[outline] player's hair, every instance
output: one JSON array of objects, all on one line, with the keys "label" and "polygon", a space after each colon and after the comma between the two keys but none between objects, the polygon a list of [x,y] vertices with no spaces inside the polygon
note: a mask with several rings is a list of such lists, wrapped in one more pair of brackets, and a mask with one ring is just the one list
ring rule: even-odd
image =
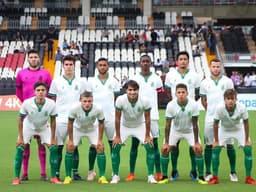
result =
[{"label": "player's hair", "polygon": [[235,89],[227,89],[224,93],[224,98],[236,98],[237,94],[237,93]]},{"label": "player's hair", "polygon": [[141,56],[140,59],[140,63],[141,61],[144,57],[150,58],[149,59],[151,62],[151,57],[149,55],[145,54]]},{"label": "player's hair", "polygon": [[93,97],[93,96],[92,92],[86,91],[84,91],[80,96],[80,98],[85,97]]},{"label": "player's hair", "polygon": [[41,81],[39,81],[35,83],[33,89],[34,87],[34,91],[37,87],[41,86],[43,86],[47,89],[46,90],[48,89],[47,85],[43,82]]},{"label": "player's hair", "polygon": [[138,88],[139,90],[139,85],[136,81],[132,80],[130,80],[126,82],[124,86],[125,90],[127,90],[129,86],[137,90]]},{"label": "player's hair", "polygon": [[176,90],[180,88],[182,88],[186,90],[187,92],[187,86],[185,84],[181,83],[180,83],[176,85]]},{"label": "player's hair", "polygon": [[108,61],[107,58],[102,57],[97,60],[97,64],[101,61],[105,61],[108,65]]},{"label": "player's hair", "polygon": [[31,54],[35,54],[39,55],[38,51],[34,50],[36,49],[32,49],[28,51],[28,56]]},{"label": "player's hair", "polygon": [[64,56],[62,60],[63,64],[64,64],[65,61],[71,61],[75,64],[76,59],[75,58],[75,57],[71,55],[68,55]]},{"label": "player's hair", "polygon": [[210,60],[210,64],[211,66],[212,62],[221,62],[220,59],[216,58],[214,58]]},{"label": "player's hair", "polygon": [[186,51],[181,51],[177,54],[176,59],[177,61],[180,55],[186,55],[189,61],[189,53]]}]

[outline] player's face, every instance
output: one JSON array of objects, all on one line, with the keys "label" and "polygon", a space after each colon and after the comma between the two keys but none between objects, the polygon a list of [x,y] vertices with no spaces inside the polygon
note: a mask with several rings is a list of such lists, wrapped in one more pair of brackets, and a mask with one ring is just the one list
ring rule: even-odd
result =
[{"label": "player's face", "polygon": [[39,67],[39,55],[36,53],[30,53],[28,57],[28,60],[30,68],[35,69]]},{"label": "player's face", "polygon": [[130,86],[128,86],[128,88],[126,90],[127,95],[129,100],[132,101],[133,101],[137,100],[138,96],[139,90],[134,88]]},{"label": "player's face", "polygon": [[80,101],[82,105],[83,109],[87,111],[91,109],[93,102],[93,97],[82,97],[80,100]]},{"label": "player's face", "polygon": [[140,63],[142,70],[149,70],[151,65],[151,61],[149,57],[143,57],[140,62]]},{"label": "player's face", "polygon": [[182,88],[178,88],[176,91],[176,94],[175,92],[178,102],[182,103],[186,101],[187,99],[188,93],[186,89]]},{"label": "player's face", "polygon": [[47,91],[45,87],[43,86],[39,86],[34,90],[36,98],[39,99],[44,99],[46,97]]},{"label": "player's face", "polygon": [[226,97],[225,99],[224,97],[225,104],[228,110],[233,110],[236,103],[236,97]]},{"label": "player's face", "polygon": [[180,55],[178,58],[177,62],[178,66],[178,68],[185,69],[189,68],[188,67],[189,61],[187,55],[183,54],[185,55]]},{"label": "player's face", "polygon": [[72,61],[65,60],[63,64],[64,73],[65,75],[72,74],[74,73],[75,67],[74,62]]},{"label": "player's face", "polygon": [[221,63],[219,62],[211,62],[210,70],[213,77],[214,76],[216,77],[220,75],[221,71]]},{"label": "player's face", "polygon": [[109,66],[107,62],[108,61],[99,61],[97,65],[97,68],[99,72],[99,74],[103,74],[102,75],[106,74],[109,68]]}]

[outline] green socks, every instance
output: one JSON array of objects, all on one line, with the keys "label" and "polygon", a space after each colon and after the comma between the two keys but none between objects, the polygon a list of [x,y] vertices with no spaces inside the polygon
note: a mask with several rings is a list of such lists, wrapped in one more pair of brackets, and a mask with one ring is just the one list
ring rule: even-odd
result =
[{"label": "green socks", "polygon": [[204,156],[206,171],[207,174],[210,174],[211,172],[211,166],[212,152],[212,146],[209,146],[209,145],[205,147],[204,152]]},{"label": "green socks", "polygon": [[230,147],[232,148],[228,147],[227,150],[227,154],[229,159],[230,165],[231,173],[236,173],[236,152],[234,146]]},{"label": "green socks", "polygon": [[198,156],[200,157],[195,157],[196,164],[198,168],[198,176],[201,177],[202,176],[203,178],[204,174],[204,160],[203,156]]},{"label": "green socks", "polygon": [[160,155],[158,145],[158,138],[153,138],[154,148],[155,163],[156,174],[157,173],[161,173],[160,162]]},{"label": "green socks", "polygon": [[168,168],[169,160],[169,156],[162,156],[161,159],[162,172],[163,176],[166,176],[167,178],[168,174]]},{"label": "green socks", "polygon": [[103,176],[105,175],[106,163],[106,158],[105,153],[99,153],[101,154],[97,154],[97,162],[99,170],[99,177]]},{"label": "green socks", "polygon": [[78,172],[79,160],[79,156],[78,147],[76,147],[73,153],[73,163],[72,168],[73,174],[77,174]]},{"label": "green socks", "polygon": [[191,172],[197,171],[196,170],[196,164],[195,155],[194,151],[192,147],[189,147],[189,151],[191,163]]},{"label": "green socks", "polygon": [[118,144],[116,146],[112,148],[111,161],[112,159],[112,167],[113,173],[114,175],[118,175],[119,173],[120,158],[120,154],[121,146],[122,145]]},{"label": "green socks", "polygon": [[154,156],[155,158],[154,153],[154,148],[149,145],[151,144],[146,143],[144,146],[146,150],[146,160],[148,172],[148,175],[152,175],[154,170],[154,164],[155,160]]},{"label": "green socks", "polygon": [[214,147],[212,151],[212,165],[213,175],[216,176],[218,175],[219,159],[219,156],[221,151],[221,147],[217,146],[218,147]]},{"label": "green socks", "polygon": [[56,176],[56,172],[58,164],[58,151],[57,146],[53,145],[49,147],[50,155],[50,164],[51,174],[51,178],[55,177]]},{"label": "green socks", "polygon": [[243,150],[244,150],[244,161],[246,173],[246,176],[251,176],[252,162],[252,151],[251,146],[245,146]]},{"label": "green socks", "polygon": [[72,163],[73,159],[73,153],[66,152],[65,159],[65,168],[66,176],[67,176],[71,177],[71,173],[73,162]]},{"label": "green socks", "polygon": [[96,155],[97,153],[95,148],[91,146],[89,149],[89,153],[88,157],[89,163],[89,171],[93,170],[94,168],[95,161],[96,159]]},{"label": "green socks", "polygon": [[58,147],[57,145],[57,162],[56,175],[59,175],[60,171],[60,168],[62,160],[62,153],[64,145],[63,147],[63,145],[59,145]]},{"label": "green socks", "polygon": [[139,140],[137,138],[133,137],[132,136],[132,140],[130,152],[130,158],[129,162],[130,166],[130,173],[134,173],[135,172],[135,168],[137,157],[138,150]]},{"label": "green socks", "polygon": [[172,171],[177,171],[177,160],[179,155],[179,151],[176,147],[176,149],[171,150],[171,159],[172,167]]},{"label": "green socks", "polygon": [[14,167],[15,177],[19,178],[20,176],[21,167],[23,158],[23,154],[24,148],[23,146],[19,146],[17,147],[16,148],[16,152],[15,156]]}]

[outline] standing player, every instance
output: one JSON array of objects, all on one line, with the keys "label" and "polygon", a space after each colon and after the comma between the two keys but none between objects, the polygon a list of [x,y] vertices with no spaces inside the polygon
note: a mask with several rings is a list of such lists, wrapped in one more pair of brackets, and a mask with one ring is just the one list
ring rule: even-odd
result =
[{"label": "standing player", "polygon": [[[65,158],[66,177],[63,184],[69,184],[72,182],[71,175],[71,171],[73,155],[74,150],[78,145],[82,137],[87,137],[92,147],[94,147],[97,152],[97,159],[99,170],[99,177],[98,182],[103,184],[108,183],[105,177],[106,157],[104,151],[103,139],[104,127],[104,116],[103,111],[100,106],[93,104],[93,97],[91,92],[86,91],[81,94],[79,103],[73,105],[70,111],[68,119],[68,134],[69,138],[67,146],[67,150]],[[98,129],[96,124],[94,123],[98,120]]]},{"label": "standing player", "polygon": [[[79,98],[81,93],[86,89],[86,83],[81,81],[81,79],[75,76],[75,58],[70,55],[63,57],[63,67],[64,73],[62,76],[55,78],[52,82],[49,92],[49,96],[56,101],[56,108],[58,115],[56,119],[56,137],[58,148],[58,166],[56,176],[59,177],[59,172],[62,159],[62,152],[63,148],[67,135],[67,125],[68,115],[70,108],[74,103],[79,102]],[[74,151],[73,168],[73,180],[83,180],[78,173],[79,157],[78,149],[76,147]]]},{"label": "standing player", "polygon": [[[25,100],[22,104],[20,111],[20,115],[18,121],[18,128],[19,133],[17,143],[14,168],[15,173],[15,177],[13,180],[13,185],[20,184],[20,173],[23,156],[24,149],[29,146],[30,140],[33,135],[39,135],[41,139],[42,144],[46,144],[49,148],[50,152],[51,178],[50,182],[56,184],[61,184],[57,177],[55,177],[56,170],[57,154],[57,150],[55,136],[56,121],[55,118],[57,115],[54,101],[50,100],[51,99],[46,98],[47,90],[47,85],[42,82],[37,82],[34,86],[34,91],[35,97],[30,98]],[[49,127],[48,120],[50,117],[50,125]]]},{"label": "standing player", "polygon": [[[115,115],[114,110],[115,112],[114,103],[116,98],[120,93],[120,86],[118,82],[114,77],[110,77],[108,72],[109,66],[108,62],[106,58],[100,58],[97,62],[97,69],[99,74],[96,77],[88,79],[89,88],[87,89],[89,90],[93,93],[94,101],[94,102],[102,107],[104,113],[105,121],[105,132],[110,146],[110,150],[112,147],[112,141],[114,137],[115,128],[114,127]],[[89,170],[87,179],[88,181],[92,181],[96,175],[95,171],[93,170],[96,157],[96,151],[95,147],[91,146],[89,150]]]},{"label": "standing player", "polygon": [[113,141],[112,156],[112,165],[113,175],[111,183],[115,184],[119,182],[120,180],[119,174],[120,156],[121,145],[125,143],[126,139],[130,136],[136,137],[141,143],[143,143],[147,153],[146,158],[147,167],[148,171],[148,183],[154,184],[158,182],[153,177],[154,161],[154,155],[153,142],[150,136],[150,113],[151,107],[150,102],[144,98],[139,96],[139,86],[137,82],[133,80],[129,80],[125,85],[126,94],[118,97],[116,101],[115,123],[116,135]]},{"label": "standing player", "polygon": [[[139,95],[143,97],[148,99],[151,103],[151,107],[152,107],[150,115],[151,115],[151,134],[153,138],[154,149],[155,159],[155,163],[156,173],[155,177],[157,180],[161,180],[162,178],[161,170],[160,165],[160,155],[158,145],[159,129],[158,122],[159,118],[158,105],[158,93],[163,91],[163,86],[161,78],[157,75],[153,73],[150,70],[151,65],[152,67],[151,58],[147,55],[143,55],[140,59],[141,72],[134,77],[133,80],[134,80],[138,83],[140,87],[139,91]],[[139,140],[134,137],[132,139],[132,143],[130,151],[130,172],[126,179],[126,181],[131,181],[135,179],[135,173],[134,175],[135,166],[137,155],[137,151],[139,143]]]},{"label": "standing player", "polygon": [[186,139],[189,144],[193,149],[195,153],[196,157],[195,159],[199,174],[198,181],[199,184],[208,184],[204,179],[203,173],[204,163],[202,152],[202,147],[200,143],[199,134],[198,123],[199,109],[197,103],[192,99],[188,97],[188,93],[186,84],[178,84],[176,87],[176,92],[175,94],[177,98],[169,102],[166,108],[166,117],[165,138],[165,142],[162,148],[162,154],[161,163],[162,165],[163,179],[158,183],[163,184],[170,182],[167,176],[168,165],[169,163],[169,152],[176,149],[178,141],[182,139]]},{"label": "standing player", "polygon": [[[189,55],[186,51],[182,51],[177,54],[176,60],[177,64],[177,69],[170,70],[167,74],[165,82],[166,94],[169,100],[172,100],[175,96],[175,91],[177,84],[182,83],[186,84],[187,85],[188,93],[188,97],[197,101],[199,97],[200,78],[193,70],[192,72],[189,68]],[[177,162],[179,154],[179,143],[176,148],[171,151],[172,167],[172,175],[171,180],[176,180],[179,175],[178,173],[177,166]],[[191,161],[191,167],[190,176],[195,182],[197,179],[196,164],[194,151],[192,147],[190,147],[189,150]]]},{"label": "standing player", "polygon": [[213,145],[212,158],[213,178],[209,182],[209,184],[215,184],[219,183],[218,178],[219,156],[221,151],[221,147],[225,146],[229,141],[231,139],[236,139],[239,147],[243,147],[244,155],[245,156],[244,161],[246,177],[245,182],[247,184],[251,184],[256,185],[256,181],[251,177],[252,161],[252,155],[251,142],[249,136],[249,127],[248,112],[245,107],[245,106],[237,102],[237,92],[233,89],[227,89],[224,93],[224,100],[225,104],[221,103],[217,106],[214,117],[213,129],[214,131],[214,141]]},{"label": "standing player", "polygon": [[[45,70],[40,68],[40,60],[38,52],[34,50],[30,50],[28,53],[28,59],[29,67],[20,71],[17,75],[16,80],[16,95],[20,100],[22,102],[26,99],[27,99],[34,96],[34,91],[33,86],[36,82],[40,81],[44,82],[47,86],[47,88],[49,88],[52,80],[49,72]],[[36,136],[35,137],[33,137],[37,139],[38,147],[38,155],[40,163],[41,173],[41,180],[45,181],[46,179],[47,181],[46,168],[46,151],[44,145],[41,144],[40,137]],[[22,180],[28,180],[28,168],[30,153],[30,148],[29,143],[28,145],[25,149],[23,155],[24,155],[23,160],[23,171]]]},{"label": "standing player", "polygon": [[[212,178],[211,171],[212,146],[214,137],[213,136],[213,127],[214,115],[216,108],[216,101],[219,101],[220,98],[223,97],[225,90],[234,88],[232,80],[225,76],[221,74],[221,61],[218,59],[214,59],[210,61],[210,68],[211,76],[206,78],[201,82],[200,89],[201,102],[206,111],[204,131],[205,148],[204,152],[205,158],[206,173],[205,178],[208,182]],[[236,174],[235,167],[235,158],[236,160],[235,150],[232,144],[232,140],[227,146],[227,153],[229,158],[231,169],[230,179],[233,181],[238,181]]]}]

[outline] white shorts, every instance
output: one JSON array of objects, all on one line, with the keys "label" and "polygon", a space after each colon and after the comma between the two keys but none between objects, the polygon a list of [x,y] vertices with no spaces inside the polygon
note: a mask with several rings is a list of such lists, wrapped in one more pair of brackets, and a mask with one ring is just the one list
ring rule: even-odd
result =
[{"label": "white shorts", "polygon": [[92,131],[86,132],[84,132],[79,129],[78,129],[74,127],[73,130],[73,141],[75,146],[78,146],[79,145],[81,140],[83,137],[87,137],[87,140],[88,138],[90,144],[93,145],[97,145],[98,141],[98,125],[94,125],[94,128],[90,130]]},{"label": "white shorts", "polygon": [[[204,141],[205,145],[212,145],[214,141],[213,124],[215,122],[211,121],[210,121],[206,119],[205,121],[204,136]],[[233,138],[229,138],[231,139],[227,140],[226,144],[230,144],[233,145],[234,143],[234,142]],[[221,128],[218,129],[221,130]]]},{"label": "white shorts", "polygon": [[56,135],[57,145],[64,145],[66,139],[68,135],[68,133],[67,122],[56,122]]},{"label": "white shorts", "polygon": [[234,141],[234,139],[236,139],[238,143],[239,148],[240,147],[243,147],[245,144],[245,134],[244,129],[240,129],[232,131],[226,131],[222,129],[219,129],[219,145],[222,146],[226,146],[226,144],[230,144],[230,140]]},{"label": "white shorts", "polygon": [[[185,139],[188,143],[190,146],[194,146],[195,144],[194,138],[194,134],[193,132],[189,133],[184,133],[178,132],[174,130],[171,130],[169,137],[169,145],[174,146],[176,146],[178,142],[179,141],[183,139]],[[201,143],[199,136],[198,138],[198,142]]]},{"label": "white shorts", "polygon": [[26,144],[30,144],[30,142],[31,138],[35,135],[39,135],[41,139],[41,143],[44,144],[51,144],[51,132],[50,125],[48,124],[43,127],[39,129],[31,129],[31,124],[28,124],[24,122],[23,125],[23,135],[24,143]]},{"label": "white shorts", "polygon": [[138,127],[134,128],[129,128],[123,125],[121,125],[120,130],[121,139],[122,143],[126,143],[124,142],[126,141],[128,137],[136,137],[140,142],[140,143],[144,144],[146,131],[145,125],[144,123],[142,124]]},{"label": "white shorts", "polygon": [[204,143],[207,145],[212,145],[214,140],[213,127],[213,121],[207,121],[205,118],[205,122],[204,135]]},{"label": "white shorts", "polygon": [[151,130],[150,131],[153,138],[158,138],[159,136],[159,129],[158,120],[151,120]]},{"label": "white shorts", "polygon": [[[113,139],[115,135],[115,122],[114,118],[107,118],[109,119],[105,119],[104,122],[104,131],[108,140],[110,141],[113,140]],[[94,124],[98,126],[98,122],[97,122]]]}]

